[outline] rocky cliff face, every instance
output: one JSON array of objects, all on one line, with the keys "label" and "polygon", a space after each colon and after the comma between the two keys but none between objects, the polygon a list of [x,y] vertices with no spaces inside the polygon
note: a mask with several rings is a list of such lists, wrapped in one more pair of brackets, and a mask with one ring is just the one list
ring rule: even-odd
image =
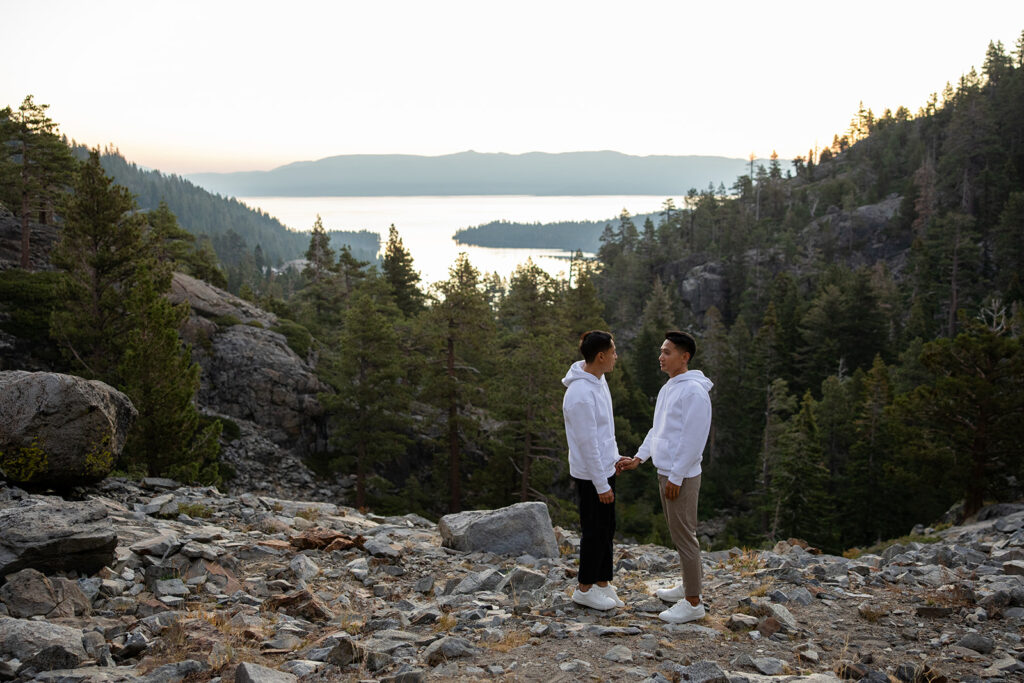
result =
[{"label": "rocky cliff face", "polygon": [[[897,276],[902,272],[910,244],[892,237],[893,229],[902,200],[900,195],[892,195],[878,203],[845,211],[830,205],[822,216],[814,218],[802,231],[799,240],[801,252],[797,259],[823,259],[827,262],[838,262],[853,268],[883,263]],[[707,254],[694,254],[686,259],[665,265],[661,273],[663,280],[678,282],[676,295],[689,308],[696,320],[701,321],[712,306],[723,312],[730,296],[724,263],[708,259]],[[764,251],[751,250],[744,255],[744,267],[761,269],[773,275],[783,271],[785,264],[782,254],[772,250]]]},{"label": "rocky cliff face", "polygon": [[323,493],[317,494],[313,476],[298,457],[325,446],[325,434],[318,394],[330,390],[316,375],[310,364],[291,349],[283,335],[270,329],[277,323],[277,317],[223,290],[177,272],[172,282],[171,301],[189,303],[193,312],[183,329],[183,337],[192,344],[193,358],[202,368],[198,401],[205,413],[229,418],[241,425],[244,438],[225,447],[226,459],[235,466],[250,491],[266,491],[268,486],[277,494],[312,495],[318,498],[337,495],[338,491],[326,482]]},{"label": "rocky cliff face", "polygon": [[[65,682],[290,681],[521,681],[635,680],[656,683],[671,681],[1018,681],[1024,673],[1024,505],[991,507],[970,524],[932,533],[932,542],[889,546],[883,553],[851,559],[820,554],[798,542],[779,543],[772,551],[733,550],[702,554],[708,615],[698,622],[670,626],[656,617],[667,606],[652,593],[679,580],[675,550],[653,545],[616,545],[614,582],[626,606],[601,613],[572,603],[580,540],[572,532],[548,528],[558,542],[555,557],[501,555],[482,547],[464,551],[445,546],[437,525],[414,515],[384,518],[333,505],[244,494],[231,498],[212,488],[179,488],[167,480],[146,480],[140,485],[113,479],[79,492],[89,503],[74,503],[0,487],[0,530],[16,523],[19,534],[0,534],[0,557],[27,556],[23,548],[48,538],[48,523],[39,511],[51,509],[80,552],[105,558],[102,568],[57,569],[40,560],[0,565],[0,680]],[[497,511],[486,514],[495,542],[514,534],[519,515]],[[117,534],[72,534],[78,517],[83,526]]]}]

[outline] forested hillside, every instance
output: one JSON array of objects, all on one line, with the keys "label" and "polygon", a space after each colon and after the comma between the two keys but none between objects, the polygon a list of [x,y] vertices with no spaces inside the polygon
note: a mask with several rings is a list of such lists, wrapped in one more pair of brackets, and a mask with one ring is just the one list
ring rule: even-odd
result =
[{"label": "forested hillside", "polygon": [[[277,219],[260,210],[251,208],[233,198],[213,194],[178,175],[143,169],[128,161],[115,149],[106,149],[101,156],[102,167],[115,181],[135,195],[139,207],[144,210],[154,209],[164,200],[184,228],[197,237],[209,237],[220,261],[227,266],[237,266],[251,256],[258,245],[266,265],[274,267],[303,256],[309,240],[308,226],[286,227]],[[375,260],[380,247],[379,235],[369,231],[332,231],[328,232],[335,249],[347,244],[356,257],[371,261]],[[72,150],[79,159],[87,158],[88,150],[76,145]]]},{"label": "forested hillside", "polygon": [[639,231],[627,215],[606,230],[598,257],[602,267],[597,283],[611,327],[626,338],[629,362],[644,393],[652,396],[659,385],[654,358],[662,329],[678,324],[700,335],[697,362],[714,381],[715,432],[706,457],[703,502],[732,512],[736,540],[794,534],[836,548],[906,533],[912,520],[934,520],[961,498],[969,514],[986,501],[1021,495],[1024,381],[1021,346],[1024,257],[1024,38],[1011,57],[1000,44],[989,45],[981,74],[972,70],[912,114],[904,107],[878,115],[862,108],[829,149],[797,159],[785,170],[776,162],[736,181],[729,194],[700,192],[692,209]]}]

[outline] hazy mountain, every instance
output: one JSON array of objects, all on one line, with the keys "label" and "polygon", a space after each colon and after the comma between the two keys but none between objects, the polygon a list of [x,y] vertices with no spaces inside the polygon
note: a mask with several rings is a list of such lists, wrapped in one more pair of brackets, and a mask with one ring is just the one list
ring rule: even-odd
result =
[{"label": "hazy mountain", "polygon": [[517,154],[467,152],[433,157],[408,155],[346,155],[293,163],[268,171],[192,174],[189,179],[212,192],[230,196],[408,196],[425,195],[597,195],[640,194],[680,196],[691,188],[704,189],[709,183],[729,185],[749,169],[748,160],[710,156],[632,156],[609,151],[552,154],[536,152]]}]

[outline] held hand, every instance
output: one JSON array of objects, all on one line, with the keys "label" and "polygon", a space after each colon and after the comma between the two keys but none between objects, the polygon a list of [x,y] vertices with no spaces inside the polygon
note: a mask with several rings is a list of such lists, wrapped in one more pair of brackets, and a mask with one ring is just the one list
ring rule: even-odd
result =
[{"label": "held hand", "polygon": [[626,470],[635,470],[642,462],[638,457],[628,458],[622,457],[616,464],[616,470],[620,473]]},{"label": "held hand", "polygon": [[667,481],[665,487],[665,495],[666,499],[670,500],[674,500],[678,497],[680,490],[680,486],[672,483],[671,481]]},{"label": "held hand", "polygon": [[606,504],[610,504],[614,502],[614,491],[610,490],[604,493],[598,494],[598,498],[601,503]]}]

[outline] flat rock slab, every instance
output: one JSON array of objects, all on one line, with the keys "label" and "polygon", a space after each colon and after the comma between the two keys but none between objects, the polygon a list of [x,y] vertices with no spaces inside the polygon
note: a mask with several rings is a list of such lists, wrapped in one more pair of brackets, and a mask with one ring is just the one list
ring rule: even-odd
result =
[{"label": "flat rock slab", "polygon": [[22,501],[16,505],[0,509],[0,577],[30,567],[45,573],[73,570],[86,574],[91,574],[113,562],[118,537],[108,520],[107,509],[98,501],[74,502],[52,497],[40,497]]},{"label": "flat rock slab", "polygon": [[0,655],[16,658],[24,662],[46,648],[52,646],[61,646],[83,660],[87,657],[82,644],[82,630],[41,621],[0,617]]}]

